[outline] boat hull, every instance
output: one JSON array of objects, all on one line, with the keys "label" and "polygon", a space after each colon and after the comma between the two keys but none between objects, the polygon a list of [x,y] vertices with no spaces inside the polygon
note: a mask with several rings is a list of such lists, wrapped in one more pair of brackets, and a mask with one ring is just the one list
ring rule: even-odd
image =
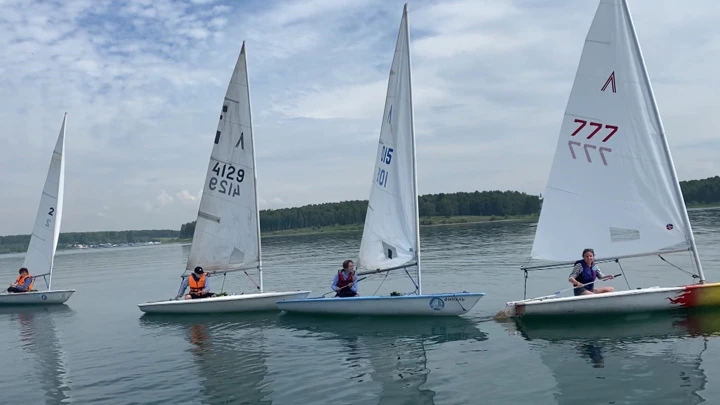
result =
[{"label": "boat hull", "polygon": [[276,303],[279,309],[289,312],[324,314],[387,316],[456,316],[469,312],[485,294],[481,293],[443,293],[437,294],[394,296],[378,296],[335,298],[312,298],[289,300]]},{"label": "boat hull", "polygon": [[676,287],[653,287],[608,293],[567,297],[551,298],[508,302],[504,310],[505,316],[510,317],[607,314],[662,311],[686,308],[715,307],[720,306],[720,282],[709,284],[700,284]]},{"label": "boat hull", "polygon": [[0,293],[0,306],[17,306],[40,305],[49,305],[64,304],[72,295],[76,290],[69,290],[38,291],[23,293]]},{"label": "boat hull", "polygon": [[272,292],[254,293],[197,299],[185,300],[186,299],[174,300],[167,300],[138,304],[139,309],[146,313],[183,314],[233,313],[267,311],[278,311],[276,302],[287,299],[299,299],[307,297],[310,291],[295,291],[291,292]]}]

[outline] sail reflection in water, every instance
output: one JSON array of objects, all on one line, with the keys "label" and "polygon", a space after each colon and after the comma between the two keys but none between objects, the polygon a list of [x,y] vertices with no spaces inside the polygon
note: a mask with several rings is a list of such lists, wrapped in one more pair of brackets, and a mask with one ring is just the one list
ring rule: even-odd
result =
[{"label": "sail reflection in water", "polygon": [[186,351],[188,369],[197,369],[192,380],[201,386],[194,395],[192,387],[179,389],[178,403],[193,398],[204,404],[272,404],[267,398],[271,391],[265,392],[263,381],[268,372],[266,362],[266,353],[264,333],[272,318],[267,315],[254,315],[248,314],[243,316],[217,315],[205,319],[189,316],[142,316],[141,326],[160,330],[161,334],[181,334],[189,344]]},{"label": "sail reflection in water", "polygon": [[[268,373],[266,362],[267,358],[265,332],[272,320],[272,316],[247,314],[242,316],[216,315],[203,320],[190,316],[145,316],[140,319],[142,327],[158,329],[163,334],[181,334],[189,343],[187,351],[188,368],[198,370],[193,380],[200,385],[199,391],[194,397],[204,404],[272,404],[267,398],[271,392],[265,390],[263,381]],[[177,400],[186,400],[191,393],[185,393]]]},{"label": "sail reflection in water", "polygon": [[[540,353],[541,360],[553,373],[559,391],[555,396],[559,404],[571,404],[586,403],[590,397],[593,403],[651,404],[656,403],[686,405],[706,402],[699,393],[706,389],[707,377],[702,366],[703,354],[708,349],[708,342],[720,333],[720,311],[705,311],[646,314],[640,314],[616,317],[594,317],[561,322],[548,319],[528,320],[516,323],[519,330],[531,342],[532,350]],[[582,387],[592,386],[590,391]]]},{"label": "sail reflection in water", "polygon": [[[462,318],[441,318],[393,320],[372,318],[332,319],[289,315],[279,316],[278,324],[290,330],[291,334],[318,346],[318,350],[324,349],[334,352],[327,357],[322,371],[312,376],[304,375],[305,384],[313,386],[318,390],[325,390],[323,397],[329,403],[417,404],[435,404],[436,392],[425,387],[429,372],[427,351],[448,342],[470,340],[486,341],[487,335],[479,330],[472,321]],[[316,362],[317,354],[314,347],[307,349],[306,355],[301,358],[298,352],[294,356],[298,361]],[[287,393],[278,385],[275,393]],[[289,399],[280,403],[292,403]],[[352,387],[345,390],[341,387]]]},{"label": "sail reflection in water", "polygon": [[[0,317],[7,318],[5,324],[16,329],[17,334],[7,334],[16,341],[3,344],[5,365],[0,376],[2,395],[2,403],[43,404],[58,404],[70,402],[70,386],[67,364],[55,324],[74,313],[68,306],[61,306],[30,307],[0,308]],[[23,380],[30,383],[29,389],[26,384],[18,384]]]}]

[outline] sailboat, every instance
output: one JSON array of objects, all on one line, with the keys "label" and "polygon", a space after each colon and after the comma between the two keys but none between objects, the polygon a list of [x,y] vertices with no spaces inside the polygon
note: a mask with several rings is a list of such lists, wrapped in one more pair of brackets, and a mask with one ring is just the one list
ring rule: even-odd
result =
[{"label": "sailboat", "polygon": [[207,172],[191,247],[185,271],[181,277],[189,277],[196,266],[200,266],[209,277],[242,271],[246,274],[249,269],[257,269],[259,280],[256,284],[257,292],[187,300],[181,299],[170,299],[138,304],[140,310],[147,313],[217,313],[277,310],[275,302],[281,299],[305,298],[311,291],[272,292],[264,291],[262,268],[262,260],[254,137],[252,126],[245,45],[244,41],[224,99]]},{"label": "sailboat", "polygon": [[690,252],[693,259],[695,284],[669,287],[656,286],[597,294],[561,297],[559,292],[545,296],[509,302],[497,317],[516,317],[525,316],[637,312],[720,305],[720,283],[706,283],[686,207],[628,6],[626,0],[601,0],[586,38],[579,65],[564,116],[532,249],[531,258],[556,263],[522,268],[526,271],[561,266],[570,268],[585,248],[594,248],[597,262],[618,262],[623,258],[651,256],[682,252]]},{"label": "sailboat", "polygon": [[0,293],[0,305],[29,305],[62,304],[66,302],[75,291],[74,289],[60,290],[52,290],[51,287],[54,258],[59,237],[63,206],[65,160],[64,155],[66,123],[67,113],[65,113],[58,138],[54,149],[44,187],[42,192],[33,230],[25,257],[23,267],[28,269],[35,284],[41,276],[46,284],[46,290],[34,291],[22,293]]},{"label": "sailboat", "polygon": [[[418,202],[413,115],[411,89],[409,35],[407,16],[407,4],[405,4],[389,78],[385,107],[377,152],[369,201],[359,253],[358,268],[367,270],[356,273],[356,277],[404,269],[416,287],[415,294],[395,296],[366,296],[339,298],[329,298],[319,297],[278,302],[278,308],[290,312],[326,313],[360,315],[416,315],[449,316],[464,314],[474,307],[485,293],[447,293],[426,295],[422,292],[419,233]],[[414,281],[407,269],[416,266],[416,277]]]}]

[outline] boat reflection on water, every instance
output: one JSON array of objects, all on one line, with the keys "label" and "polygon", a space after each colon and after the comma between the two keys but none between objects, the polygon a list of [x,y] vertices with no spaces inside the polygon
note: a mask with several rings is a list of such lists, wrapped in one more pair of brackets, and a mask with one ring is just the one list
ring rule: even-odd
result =
[{"label": "boat reflection on water", "polygon": [[202,318],[190,315],[157,315],[140,317],[141,327],[159,329],[164,334],[180,333],[189,344],[186,350],[190,355],[188,360],[198,368],[195,372],[190,364],[187,368],[192,375],[190,379],[200,385],[200,392],[195,396],[201,398],[201,403],[212,404],[271,404],[272,400],[266,399],[272,392],[265,390],[263,381],[268,373],[265,331],[272,326],[274,317],[267,314],[218,315]]},{"label": "boat reflection on water", "polygon": [[559,404],[571,404],[584,403],[590,398],[596,403],[631,403],[696,404],[705,402],[700,393],[706,389],[707,377],[702,367],[703,355],[708,348],[708,342],[720,334],[720,309],[706,309],[704,310],[646,313],[618,316],[599,316],[579,318],[555,319],[528,319],[505,324],[509,331],[519,334],[529,341],[533,352],[539,353],[543,363],[553,372],[559,392],[555,396]]},{"label": "boat reflection on water", "polygon": [[[68,376],[68,368],[56,325],[75,312],[70,307],[63,305],[56,306],[29,307],[0,307],[0,316],[8,316],[11,320],[10,324],[16,325],[18,347],[24,354],[16,353],[12,348],[3,350],[6,362],[5,372],[15,376],[25,374],[27,380],[32,382],[32,389],[18,388],[18,378],[6,378],[5,384],[14,384],[14,388],[7,387],[3,391],[2,398],[10,403],[45,404],[60,404],[70,402],[70,380]],[[24,365],[35,364],[29,371],[24,370]]]},{"label": "boat reflection on water", "polygon": [[[284,314],[278,318],[278,324],[295,334],[301,333],[325,346],[334,341],[333,348],[339,348],[340,352],[335,359],[340,360],[343,368],[353,369],[339,384],[359,384],[348,394],[328,392],[329,399],[338,403],[347,403],[357,399],[358,392],[363,392],[369,403],[386,404],[434,404],[436,393],[424,387],[429,372],[427,352],[436,346],[471,340],[482,341],[487,340],[487,335],[478,329],[474,323],[464,318],[386,319],[374,317],[356,317],[342,318],[316,317],[293,314]],[[322,379],[328,373],[326,369],[318,378]]]},{"label": "boat reflection on water", "polygon": [[[318,317],[286,314],[255,314],[229,315],[213,316],[203,320],[193,316],[144,316],[140,318],[141,326],[164,338],[170,359],[178,358],[172,351],[188,352],[188,364],[175,372],[184,383],[176,387],[177,398],[196,397],[209,404],[239,403],[243,404],[352,403],[366,401],[382,404],[435,404],[435,392],[424,387],[429,371],[427,353],[441,345],[457,345],[461,349],[467,342],[487,340],[487,335],[476,328],[475,323],[464,318],[398,319]],[[180,346],[173,347],[173,342],[180,342]]]}]

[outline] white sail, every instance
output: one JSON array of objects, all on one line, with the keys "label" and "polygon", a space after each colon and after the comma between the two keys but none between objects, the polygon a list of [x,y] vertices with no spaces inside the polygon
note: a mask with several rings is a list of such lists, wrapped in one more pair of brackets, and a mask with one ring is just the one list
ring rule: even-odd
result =
[{"label": "white sail", "polygon": [[251,115],[245,46],[244,42],[223,102],[208,168],[199,209],[191,248],[187,264],[186,271],[191,271],[197,266],[202,266],[205,271],[220,271],[254,267],[260,267],[259,213],[257,200],[254,144]]},{"label": "white sail", "polygon": [[594,248],[597,258],[616,258],[687,249],[694,245],[693,235],[662,125],[628,9],[623,0],[601,0],[587,38],[566,109],[541,211],[531,256],[535,259],[562,261],[579,259],[583,248]]},{"label": "white sail", "polygon": [[[33,230],[23,265],[29,270],[31,275],[43,274],[52,272],[54,257],[59,237],[62,214],[64,187],[64,177],[65,163],[64,154],[66,123],[66,115],[65,113],[59,135],[52,156],[45,184],[42,192]],[[50,287],[51,277],[48,277],[48,290]]]},{"label": "white sail", "polygon": [[409,41],[407,14],[407,6],[405,6],[398,36],[389,78],[384,114],[373,173],[369,202],[360,249],[358,266],[365,269],[386,269],[417,262],[419,250],[415,158],[415,151],[411,89]]}]

